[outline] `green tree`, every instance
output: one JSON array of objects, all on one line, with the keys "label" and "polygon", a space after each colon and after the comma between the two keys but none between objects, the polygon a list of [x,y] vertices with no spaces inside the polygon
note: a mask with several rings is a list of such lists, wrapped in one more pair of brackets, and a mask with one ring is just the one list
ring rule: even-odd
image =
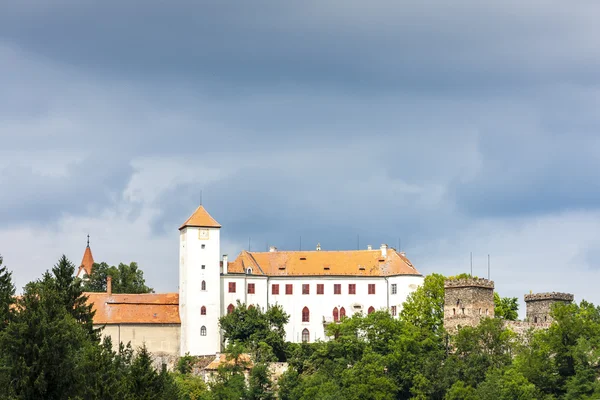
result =
[{"label": "green tree", "polygon": [[0,332],[4,331],[8,324],[12,321],[14,313],[13,308],[14,303],[15,287],[12,281],[12,272],[10,272],[6,266],[3,266],[3,259],[0,254]]},{"label": "green tree", "polygon": [[501,318],[507,320],[517,320],[518,316],[518,299],[515,297],[511,298],[507,297],[503,297],[501,298],[497,292],[494,292],[494,305],[495,303],[494,313],[496,318]]},{"label": "green tree", "polygon": [[540,398],[541,395],[534,385],[527,380],[524,376],[514,369],[509,368],[507,369],[493,369],[488,372],[485,380],[478,387],[476,391],[477,398],[483,400],[532,400]]},{"label": "green tree", "polygon": [[431,330],[433,332],[441,332],[443,328],[444,306],[444,282],[446,278],[443,275],[434,273],[426,276],[422,285],[409,295],[403,305],[400,315],[401,320],[414,325]]},{"label": "green tree", "polygon": [[284,327],[290,317],[283,311],[282,307],[277,305],[269,307],[265,313],[258,307],[250,306],[248,307],[238,301],[236,306],[231,313],[223,316],[219,319],[220,326],[224,333],[224,339],[231,343],[239,343],[243,345],[247,351],[253,350],[256,355],[260,356],[259,351],[264,355],[266,345],[270,347],[273,353],[280,361],[284,361],[286,357],[285,331]]},{"label": "green tree", "polygon": [[130,397],[141,400],[167,399],[171,398],[176,399],[177,394],[174,383],[164,367],[160,373],[154,368],[152,356],[148,351],[144,344],[138,351],[133,360],[129,374],[130,384]]},{"label": "green tree", "polygon": [[249,400],[270,400],[275,399],[275,395],[270,372],[266,363],[260,363],[254,365],[250,373],[248,389],[246,397]]},{"label": "green tree", "polygon": [[121,263],[117,266],[109,266],[106,262],[100,263],[93,263],[92,272],[84,282],[83,290],[90,292],[105,292],[107,289],[107,277],[112,276],[112,293],[126,293],[130,294],[147,293],[153,292],[152,288],[146,286],[142,270],[138,266],[136,262],[128,264]]}]

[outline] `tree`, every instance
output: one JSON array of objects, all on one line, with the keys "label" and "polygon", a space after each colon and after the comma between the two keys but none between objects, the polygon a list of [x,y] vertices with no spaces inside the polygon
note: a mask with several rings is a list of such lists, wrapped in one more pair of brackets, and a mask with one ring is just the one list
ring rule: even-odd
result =
[{"label": "tree", "polygon": [[282,307],[277,305],[269,307],[265,313],[258,307],[248,307],[238,301],[236,306],[231,313],[223,316],[219,319],[219,323],[224,333],[224,339],[231,343],[240,343],[245,347],[247,351],[253,350],[255,355],[259,355],[257,350],[261,350],[264,357],[265,344],[269,346],[274,354],[280,361],[284,361],[286,357],[285,331],[284,327],[290,317],[283,311]]},{"label": "tree", "polygon": [[525,377],[513,368],[506,369],[493,369],[488,372],[485,380],[477,387],[476,394],[478,399],[487,400],[531,400],[541,398],[541,395],[534,385],[528,381]]},{"label": "tree", "polygon": [[250,373],[247,395],[247,400],[270,400],[275,399],[275,396],[270,372],[266,363],[260,363],[259,364],[255,364]]},{"label": "tree", "polygon": [[441,332],[443,327],[444,309],[444,282],[446,278],[443,275],[434,273],[426,276],[422,285],[409,295],[404,303],[400,315],[400,319],[414,325],[431,330],[433,332]]},{"label": "tree", "polygon": [[503,297],[501,298],[497,292],[494,292],[494,302],[495,306],[494,311],[495,317],[513,321],[517,320],[518,316],[518,299],[515,297],[511,298],[507,297]]},{"label": "tree", "polygon": [[0,254],[0,332],[4,331],[6,327],[12,319],[14,314],[13,309],[15,289],[12,279],[12,272],[10,272],[6,266],[3,266],[3,259]]},{"label": "tree", "polygon": [[107,288],[107,277],[112,276],[112,293],[126,293],[130,294],[147,293],[153,292],[152,288],[146,286],[142,271],[135,262],[128,264],[121,263],[117,266],[109,266],[106,262],[93,264],[91,275],[84,281],[84,291],[93,292],[106,292]]}]

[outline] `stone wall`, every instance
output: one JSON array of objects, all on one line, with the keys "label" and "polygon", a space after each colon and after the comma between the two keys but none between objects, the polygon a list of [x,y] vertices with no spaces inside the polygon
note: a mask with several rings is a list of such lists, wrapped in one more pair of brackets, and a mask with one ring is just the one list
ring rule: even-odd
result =
[{"label": "stone wall", "polygon": [[444,326],[448,332],[454,333],[458,327],[465,326],[477,326],[482,318],[490,317],[494,318],[494,282],[486,279],[471,278],[469,279],[445,280]]},{"label": "stone wall", "polygon": [[526,321],[533,323],[550,323],[552,320],[550,313],[554,304],[559,303],[569,303],[573,301],[574,297],[573,294],[552,292],[553,293],[546,293],[528,294],[523,297],[526,303]]}]

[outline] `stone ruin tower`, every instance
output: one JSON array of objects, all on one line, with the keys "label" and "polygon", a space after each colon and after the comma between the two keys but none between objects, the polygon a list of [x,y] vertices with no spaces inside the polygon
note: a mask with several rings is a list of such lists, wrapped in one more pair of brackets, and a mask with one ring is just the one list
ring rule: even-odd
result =
[{"label": "stone ruin tower", "polygon": [[574,298],[573,294],[553,292],[551,293],[547,293],[527,294],[523,297],[526,304],[526,321],[530,323],[548,323],[553,322],[550,313],[553,305],[557,303],[571,303]]},{"label": "stone ruin tower", "polygon": [[464,326],[476,327],[482,319],[487,317],[494,318],[494,282],[486,279],[474,278],[467,279],[450,279],[445,281],[444,322],[444,326],[447,331],[451,333],[456,333],[457,329]]}]

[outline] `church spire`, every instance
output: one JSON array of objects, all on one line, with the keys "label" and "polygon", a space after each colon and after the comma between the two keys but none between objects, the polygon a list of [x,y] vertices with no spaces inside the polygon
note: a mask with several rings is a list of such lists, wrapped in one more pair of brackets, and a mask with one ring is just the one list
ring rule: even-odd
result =
[{"label": "church spire", "polygon": [[86,275],[91,275],[94,262],[93,256],[91,250],[89,240],[90,237],[88,233],[87,238],[87,243],[81,263],[76,276],[82,278]]}]

